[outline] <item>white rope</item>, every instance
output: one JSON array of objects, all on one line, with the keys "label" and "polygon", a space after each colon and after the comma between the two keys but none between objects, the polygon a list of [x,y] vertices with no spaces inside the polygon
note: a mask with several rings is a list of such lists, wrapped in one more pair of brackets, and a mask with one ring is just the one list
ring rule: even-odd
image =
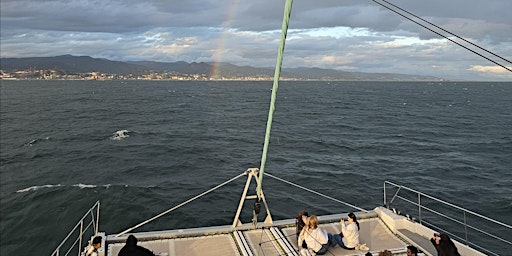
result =
[{"label": "white rope", "polygon": [[280,178],[268,173],[266,173],[264,174],[275,179],[294,186],[307,191],[321,196],[326,198],[351,207],[360,211],[369,212],[369,211],[364,209],[348,203],[323,194],[315,191],[311,189],[307,188]]},{"label": "white rope", "polygon": [[116,235],[115,237],[118,237],[127,233],[158,218],[174,210],[179,208],[184,205],[189,203],[225,185],[241,177],[242,176],[246,175],[246,172],[243,172],[243,173],[227,181],[212,188],[178,205],[159,214],[152,218],[140,223],[135,226],[124,231]]}]

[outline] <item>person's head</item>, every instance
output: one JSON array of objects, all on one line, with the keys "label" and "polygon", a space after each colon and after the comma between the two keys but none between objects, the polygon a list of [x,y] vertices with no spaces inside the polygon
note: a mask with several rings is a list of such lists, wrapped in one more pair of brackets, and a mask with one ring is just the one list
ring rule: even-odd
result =
[{"label": "person's head", "polygon": [[439,237],[440,237],[440,240],[445,242],[450,241],[451,243],[451,240],[447,234],[445,233],[441,233]]},{"label": "person's head", "polygon": [[392,253],[390,251],[386,250],[379,252],[379,256],[392,256]]},{"label": "person's head", "polygon": [[306,219],[309,215],[307,211],[303,210],[301,210],[296,218],[297,219],[297,223],[301,226],[303,226],[305,223],[306,222],[302,219],[305,219],[302,217],[306,217]]},{"label": "person's head", "polygon": [[316,229],[318,226],[318,219],[316,215],[311,215],[308,219],[308,224],[311,229]]},{"label": "person's head", "polygon": [[101,247],[102,239],[102,237],[100,236],[96,236],[95,238],[94,236],[92,243],[93,247],[97,249]]},{"label": "person's head", "polygon": [[353,212],[350,212],[348,215],[348,219],[349,223],[354,223],[354,221],[357,225],[359,231],[360,227],[360,226],[356,216]]},{"label": "person's head", "polygon": [[440,250],[443,251],[457,251],[457,249],[454,243],[446,233],[441,233],[439,237],[440,240],[439,241]]},{"label": "person's head", "polygon": [[126,241],[126,245],[133,246],[135,246],[137,243],[137,238],[135,236],[131,235],[129,235]]},{"label": "person's head", "polygon": [[352,212],[351,211],[348,215],[348,221],[351,222],[356,222],[357,220],[357,219],[356,215]]},{"label": "person's head", "polygon": [[411,245],[410,245],[408,246],[407,247],[407,253],[406,251],[407,256],[417,256],[418,250],[415,246]]},{"label": "person's head", "polygon": [[300,217],[304,215],[305,216],[309,216],[308,212],[305,210],[301,210],[298,215]]},{"label": "person's head", "polygon": [[371,252],[368,252],[364,255],[367,256],[373,256]]}]

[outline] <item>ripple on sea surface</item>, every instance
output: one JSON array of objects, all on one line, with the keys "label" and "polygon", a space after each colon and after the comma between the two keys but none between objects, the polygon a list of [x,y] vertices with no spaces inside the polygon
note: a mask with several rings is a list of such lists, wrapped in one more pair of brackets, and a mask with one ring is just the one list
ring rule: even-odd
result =
[{"label": "ripple on sea surface", "polygon": [[[1,254],[12,254],[23,246],[28,255],[49,253],[83,214],[96,200],[101,199],[101,229],[110,233],[119,232],[180,203],[252,167],[259,167],[270,93],[268,83],[218,83],[130,82],[124,85],[114,81],[92,82],[14,81],[2,84],[1,105],[1,192],[2,215]],[[382,203],[382,185],[384,180],[390,180],[425,192],[503,221],[510,219],[512,207],[510,171],[512,150],[512,110],[509,102],[512,92],[510,84],[489,86],[477,83],[430,85],[423,83],[365,83],[283,82],[280,88],[266,167],[267,172],[364,208],[372,208]],[[231,223],[246,178],[241,179],[143,228],[176,228]],[[265,177],[265,193],[275,219],[293,217],[299,209],[307,208],[318,214],[347,211],[348,207],[286,185],[269,177]],[[29,245],[21,244],[20,236],[34,242]]]}]

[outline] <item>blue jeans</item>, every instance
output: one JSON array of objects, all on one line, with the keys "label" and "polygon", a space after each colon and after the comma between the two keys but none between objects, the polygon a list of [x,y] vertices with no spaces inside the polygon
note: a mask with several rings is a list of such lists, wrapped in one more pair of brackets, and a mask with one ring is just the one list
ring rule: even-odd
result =
[{"label": "blue jeans", "polygon": [[349,250],[355,250],[355,248],[350,248],[344,245],[342,238],[339,234],[336,234],[332,235],[331,243],[334,244],[332,245],[338,244],[341,248]]},{"label": "blue jeans", "polygon": [[314,252],[318,255],[324,255],[327,251],[331,245],[335,245],[331,242],[333,241],[333,236],[332,234],[328,234],[328,239],[327,243],[322,245],[321,249],[318,252]]}]

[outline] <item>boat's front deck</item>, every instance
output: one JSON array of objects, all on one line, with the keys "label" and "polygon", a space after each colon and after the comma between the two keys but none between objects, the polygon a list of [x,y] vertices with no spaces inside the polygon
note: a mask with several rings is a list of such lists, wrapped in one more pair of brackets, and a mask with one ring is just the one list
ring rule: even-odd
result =
[{"label": "boat's front deck", "polygon": [[[157,255],[163,256],[168,255],[241,255],[238,251],[236,243],[230,234],[222,234],[218,235],[170,239],[163,239],[147,241],[139,241],[138,245],[145,247],[152,251]],[[109,245],[109,249],[108,254],[117,256],[124,244],[119,243]]]},{"label": "boat's front deck", "polygon": [[[285,255],[300,255],[295,234],[295,219],[272,221],[269,212],[265,219],[267,223],[259,223],[256,228],[251,224],[240,224],[235,228],[230,225],[220,226],[132,233],[139,241],[139,245],[147,248],[160,256],[191,255],[219,256],[230,255],[245,255],[249,256],[260,255],[270,256]],[[390,250],[394,255],[401,256],[405,255],[407,244],[413,245],[422,251],[419,255],[433,256],[438,253],[430,241],[433,233],[439,230],[434,230],[421,222],[417,222],[407,216],[400,215],[395,209],[391,210],[385,207],[378,207],[371,211],[355,212],[360,224],[359,236],[361,244],[365,244],[371,254],[375,255],[384,250]],[[138,225],[125,231],[120,235],[107,235],[98,231],[98,219],[93,217],[99,216],[99,200],[84,216],[75,227],[57,248],[52,255],[57,256],[67,251],[66,256],[73,250],[83,250],[86,241],[82,241],[82,237],[89,227],[94,227],[95,232],[88,243],[89,245],[95,236],[100,236],[104,238],[101,247],[98,252],[98,256],[117,256],[130,234],[124,234],[145,223]],[[330,234],[336,234],[340,232],[339,220],[348,214],[340,214],[319,216],[320,227]],[[453,241],[461,255],[470,256],[483,256],[487,255],[473,247],[479,248],[484,251],[491,252],[473,243],[462,243],[453,238]],[[326,255],[366,255],[368,251],[354,250],[345,250],[337,246],[330,248]],[[511,228],[506,224],[465,210],[463,214],[470,213],[505,228]],[[479,231],[483,234],[493,237],[497,241],[509,244],[509,241],[471,226],[467,226]],[[73,245],[66,246],[69,239],[79,228],[80,232]],[[87,224],[86,231],[81,230]]]},{"label": "boat's front deck", "polygon": [[[379,218],[363,219],[359,221],[360,225],[359,236],[360,234],[360,243],[365,243],[370,248],[370,252],[378,253],[379,251],[388,250],[395,252],[405,252],[406,248],[406,244],[389,231],[389,230]],[[366,253],[366,252],[356,250],[354,251],[342,249],[338,245],[329,249],[330,252],[335,255],[360,255]],[[341,230],[339,223],[331,223],[329,224],[323,224],[319,226],[331,234],[338,234]],[[296,244],[295,228],[287,228],[282,231],[290,235],[289,237],[291,242],[295,241],[293,244],[295,249],[297,249]]]},{"label": "boat's front deck", "polygon": [[[201,229],[151,233],[142,233],[134,234],[139,240],[138,244],[151,250],[157,255],[163,256],[184,255],[209,255],[214,256],[237,255],[263,255],[267,256],[288,255],[299,255],[293,219],[277,222],[270,227],[263,227],[256,229],[241,229],[235,232],[228,227]],[[390,250],[396,253],[404,253],[406,249],[406,244],[394,235],[375,214],[360,220],[360,241],[368,246],[374,255],[383,250]],[[321,219],[320,227],[332,234],[336,234],[340,232],[339,218],[333,215],[328,218]],[[124,245],[124,238],[108,238],[108,255],[115,256]],[[326,255],[364,255],[367,251],[351,250],[346,250],[338,246],[330,248]]]}]

